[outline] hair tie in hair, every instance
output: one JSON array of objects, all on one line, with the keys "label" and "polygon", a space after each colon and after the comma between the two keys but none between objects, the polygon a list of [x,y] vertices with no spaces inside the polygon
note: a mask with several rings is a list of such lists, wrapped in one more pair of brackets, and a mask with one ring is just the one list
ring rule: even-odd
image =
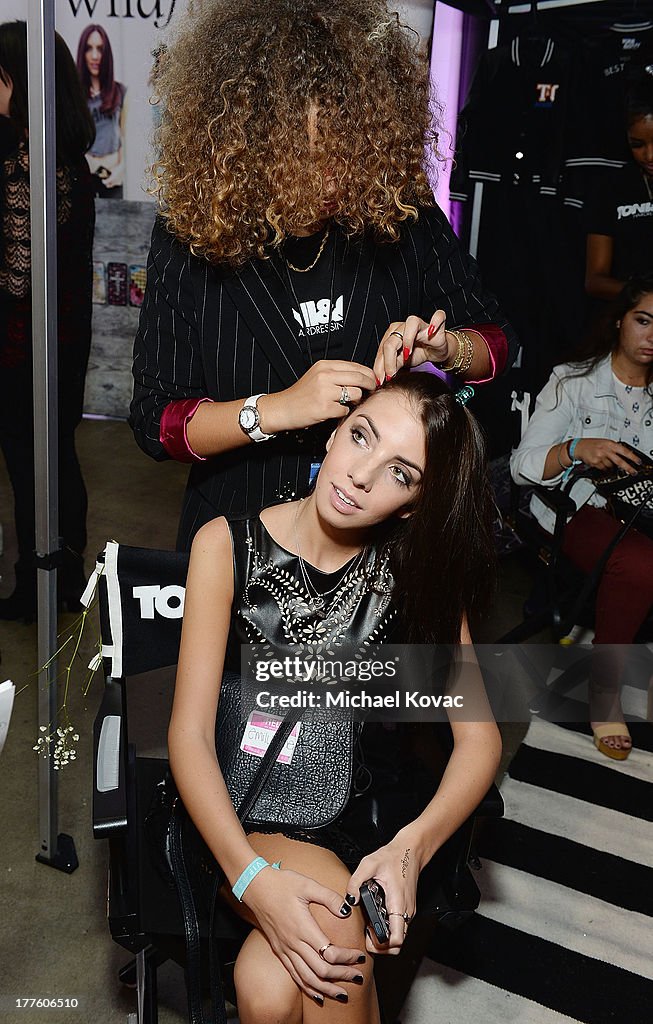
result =
[{"label": "hair tie in hair", "polygon": [[470,399],[475,395],[474,388],[469,385],[465,385],[458,390],[455,394],[455,401],[462,406],[465,406]]}]

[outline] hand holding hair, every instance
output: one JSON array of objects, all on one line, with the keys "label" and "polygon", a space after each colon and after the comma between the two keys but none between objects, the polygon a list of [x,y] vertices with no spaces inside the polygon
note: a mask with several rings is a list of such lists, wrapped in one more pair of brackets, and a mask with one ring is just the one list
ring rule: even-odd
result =
[{"label": "hand holding hair", "polygon": [[258,404],[262,428],[265,433],[278,433],[284,431],[302,429],[335,418],[344,418],[349,412],[348,406],[340,401],[345,387],[350,404],[357,404],[367,393],[375,390],[376,383],[372,370],[363,364],[341,360],[330,359],[316,361],[297,382],[284,391],[262,396]]},{"label": "hand holding hair", "polygon": [[425,362],[441,363],[454,358],[457,351],[457,343],[454,337],[445,329],[446,315],[443,310],[436,310],[428,323],[418,316],[409,316],[404,322],[394,322],[390,324],[380,344],[374,364],[374,372],[378,382],[382,383],[395,376],[397,370],[407,365],[413,369]]}]

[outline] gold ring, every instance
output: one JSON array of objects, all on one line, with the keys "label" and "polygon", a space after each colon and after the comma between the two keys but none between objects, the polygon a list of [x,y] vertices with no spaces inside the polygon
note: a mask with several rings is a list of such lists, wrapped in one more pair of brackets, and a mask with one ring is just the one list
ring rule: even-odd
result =
[{"label": "gold ring", "polygon": [[395,330],[391,332],[389,336],[397,335],[403,342],[403,333],[399,331]]},{"label": "gold ring", "polygon": [[318,954],[323,961],[327,964],[324,954],[329,947],[333,945],[333,943],[329,942],[324,945],[318,950]]},{"label": "gold ring", "polygon": [[409,924],[413,917],[406,912],[401,913],[397,912],[388,912],[388,916],[398,916],[402,918],[406,926]]}]

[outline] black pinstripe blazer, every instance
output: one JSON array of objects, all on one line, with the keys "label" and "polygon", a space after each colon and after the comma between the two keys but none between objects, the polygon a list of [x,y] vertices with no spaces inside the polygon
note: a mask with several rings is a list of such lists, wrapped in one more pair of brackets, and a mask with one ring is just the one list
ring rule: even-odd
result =
[{"label": "black pinstripe blazer", "polygon": [[[139,445],[156,460],[168,457],[159,439],[160,415],[170,400],[206,396],[218,402],[284,390],[305,374],[307,366],[301,350],[278,256],[266,261],[253,261],[234,271],[192,256],[157,219],[153,230],[146,289],[134,351],[134,395],[129,419]],[[475,323],[495,323],[505,331],[509,344],[509,366],[518,347],[514,332],[501,316],[495,298],[483,290],[475,261],[462,250],[443,213],[436,208],[421,210],[418,223],[406,225],[401,241],[395,244],[349,243],[340,232],[336,232],[336,260],[342,260],[353,286],[344,303],[344,329],[338,333],[339,348],[330,355],[371,365],[388,324],[415,313],[428,320],[437,307],[446,311],[449,325],[461,327]],[[286,434],[192,465],[180,526],[179,545],[185,547],[202,523],[221,514],[259,509],[283,498],[307,493],[310,463],[322,454],[328,428]]]}]

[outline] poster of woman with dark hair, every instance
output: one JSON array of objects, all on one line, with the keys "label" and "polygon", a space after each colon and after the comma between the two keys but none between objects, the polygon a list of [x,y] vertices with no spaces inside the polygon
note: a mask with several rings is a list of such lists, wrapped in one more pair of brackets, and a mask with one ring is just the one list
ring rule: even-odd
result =
[{"label": "poster of woman with dark hair", "polygon": [[126,87],[115,79],[112,47],[106,31],[100,24],[90,24],[81,33],[77,53],[77,66],[89,109],[96,127],[95,141],[86,156],[95,181],[96,196],[107,198],[122,198],[125,166],[125,155],[124,148],[126,107],[125,103]]}]

